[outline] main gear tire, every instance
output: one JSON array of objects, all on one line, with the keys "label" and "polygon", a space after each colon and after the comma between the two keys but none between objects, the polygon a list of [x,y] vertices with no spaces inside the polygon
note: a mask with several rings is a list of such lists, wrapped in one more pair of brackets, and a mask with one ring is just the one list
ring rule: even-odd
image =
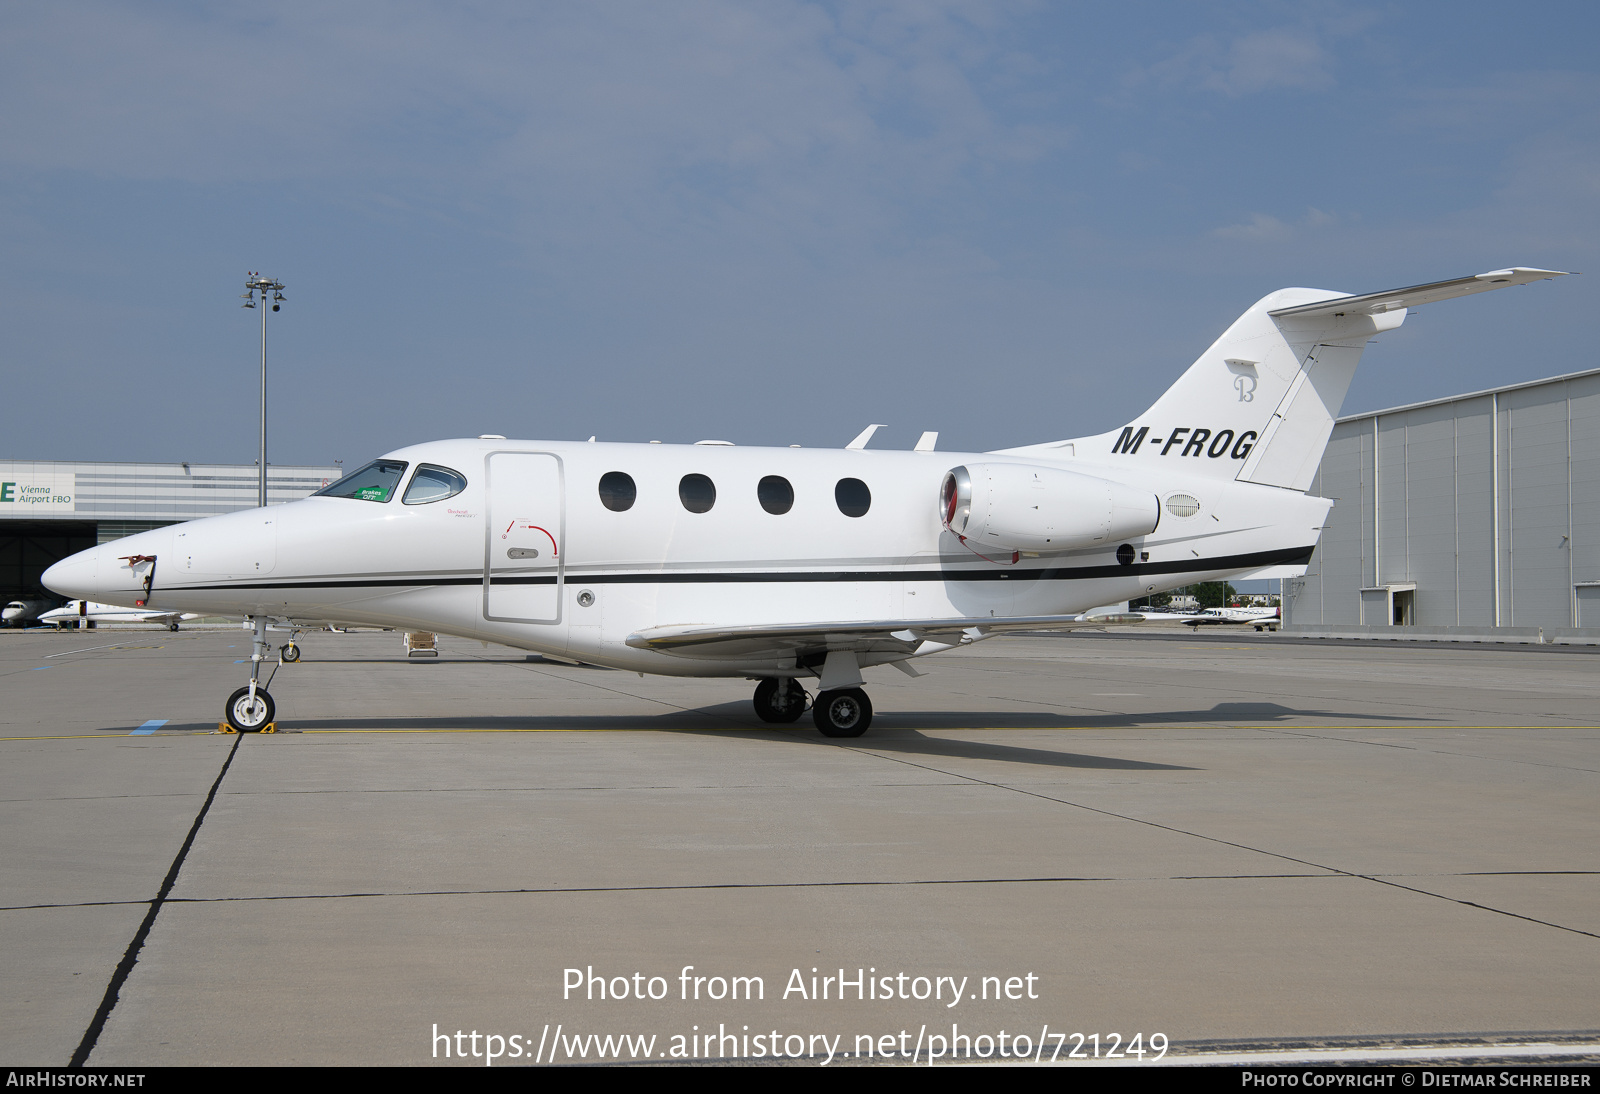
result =
[{"label": "main gear tire", "polygon": [[865,692],[857,688],[848,688],[824,693],[817,698],[812,709],[814,725],[825,736],[835,738],[849,738],[861,736],[870,725],[872,717],[872,706]]},{"label": "main gear tire", "polygon": [[775,678],[765,678],[759,682],[755,690],[753,702],[757,716],[765,723],[787,724],[797,721],[806,709],[806,693],[794,680],[781,681]]}]

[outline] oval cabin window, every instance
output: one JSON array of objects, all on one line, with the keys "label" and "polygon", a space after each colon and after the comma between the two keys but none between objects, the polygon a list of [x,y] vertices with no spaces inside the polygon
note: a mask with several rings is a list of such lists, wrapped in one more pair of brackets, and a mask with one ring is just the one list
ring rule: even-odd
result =
[{"label": "oval cabin window", "polygon": [[636,484],[629,474],[614,471],[604,474],[599,481],[599,498],[607,509],[616,512],[625,512],[634,505],[637,495]]},{"label": "oval cabin window", "polygon": [[871,504],[871,496],[869,488],[863,481],[853,478],[843,478],[837,483],[835,493],[837,506],[844,515],[851,517],[861,517],[867,513]]},{"label": "oval cabin window", "polygon": [[704,513],[710,511],[716,500],[716,490],[712,481],[707,476],[699,474],[688,474],[681,479],[679,489],[680,499],[685,509],[693,513]]},{"label": "oval cabin window", "polygon": [[758,499],[763,509],[768,513],[774,515],[783,515],[791,510],[794,500],[793,488],[788,480],[780,476],[769,475],[762,478],[758,485]]}]

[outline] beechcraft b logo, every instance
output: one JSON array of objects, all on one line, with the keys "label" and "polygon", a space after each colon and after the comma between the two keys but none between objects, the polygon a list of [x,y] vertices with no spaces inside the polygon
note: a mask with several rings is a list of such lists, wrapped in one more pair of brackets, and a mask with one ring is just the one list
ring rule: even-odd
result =
[{"label": "beechcraft b logo", "polygon": [[1253,402],[1253,393],[1257,385],[1257,379],[1253,376],[1241,374],[1235,376],[1234,385],[1239,393],[1239,402]]}]

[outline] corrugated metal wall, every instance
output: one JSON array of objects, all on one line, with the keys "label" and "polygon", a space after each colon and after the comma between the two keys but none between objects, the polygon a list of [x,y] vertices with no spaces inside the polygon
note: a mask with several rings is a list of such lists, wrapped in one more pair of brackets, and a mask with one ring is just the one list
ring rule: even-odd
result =
[{"label": "corrugated metal wall", "polygon": [[[79,464],[74,466],[78,491],[77,512],[103,518],[112,516],[145,519],[188,520],[255,507],[259,497],[259,477],[254,467],[195,465]],[[339,476],[334,469],[268,466],[268,504],[280,504],[306,497]]]},{"label": "corrugated metal wall", "polygon": [[1336,426],[1311,491],[1337,501],[1307,575],[1292,591],[1291,621],[1296,624],[1360,624],[1362,590],[1415,583],[1413,623],[1422,626],[1578,626],[1579,586],[1600,581],[1600,369],[1528,385],[1343,419]]},{"label": "corrugated metal wall", "polygon": [[[89,463],[37,461],[0,461],[0,480],[16,480],[14,486],[36,481],[49,484],[56,494],[70,494],[70,504],[33,505],[0,504],[0,519],[179,522],[256,507],[259,497],[259,475],[252,465]],[[340,476],[342,469],[284,465],[268,467],[268,504],[279,504],[304,498]]]}]

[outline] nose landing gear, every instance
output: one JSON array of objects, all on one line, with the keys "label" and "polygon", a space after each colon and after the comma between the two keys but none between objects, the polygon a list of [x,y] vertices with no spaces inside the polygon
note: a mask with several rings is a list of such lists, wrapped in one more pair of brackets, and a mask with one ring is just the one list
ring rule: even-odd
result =
[{"label": "nose landing gear", "polygon": [[267,638],[267,620],[263,617],[250,617],[253,633],[250,683],[234,692],[227,701],[224,713],[227,723],[236,733],[259,732],[273,725],[275,704],[263,685],[259,681],[259,670],[270,648]]}]

